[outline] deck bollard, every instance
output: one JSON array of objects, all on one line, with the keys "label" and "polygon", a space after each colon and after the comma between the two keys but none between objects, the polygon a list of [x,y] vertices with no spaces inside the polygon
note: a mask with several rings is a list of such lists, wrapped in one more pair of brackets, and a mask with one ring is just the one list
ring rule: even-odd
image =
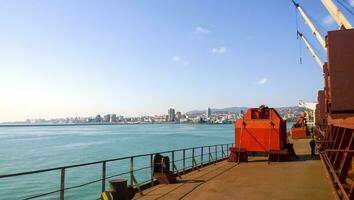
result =
[{"label": "deck bollard", "polygon": [[126,179],[115,179],[117,180],[113,180],[109,181],[110,185],[111,193],[113,197],[114,200],[128,200],[133,198],[134,196],[134,191],[132,186],[128,187]]}]

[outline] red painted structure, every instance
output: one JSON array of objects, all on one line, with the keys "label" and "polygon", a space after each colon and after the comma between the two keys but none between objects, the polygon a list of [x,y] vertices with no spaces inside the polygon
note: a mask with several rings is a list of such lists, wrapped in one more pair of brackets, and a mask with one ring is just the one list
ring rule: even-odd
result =
[{"label": "red painted structure", "polygon": [[235,125],[235,142],[236,148],[242,149],[247,151],[260,152],[268,152],[271,150],[279,151],[280,150],[285,149],[285,144],[287,144],[286,127],[286,121],[282,119],[278,113],[274,108],[270,108],[262,106],[259,108],[251,108],[245,113],[243,118],[236,120]]},{"label": "red painted structure", "polygon": [[304,112],[302,112],[300,116],[298,118],[296,122],[291,129],[291,137],[294,139],[308,138],[308,137],[310,134],[307,128],[306,119],[306,113]]},{"label": "red painted structure", "polygon": [[332,177],[336,187],[340,191],[341,199],[354,200],[354,167],[353,163],[354,159],[354,92],[353,88],[354,84],[354,29],[346,30],[330,31],[326,37],[327,47],[327,54],[328,61],[323,67],[325,87],[323,91],[319,91],[318,96],[318,104],[316,107],[316,134],[319,139],[318,147],[321,157]]}]

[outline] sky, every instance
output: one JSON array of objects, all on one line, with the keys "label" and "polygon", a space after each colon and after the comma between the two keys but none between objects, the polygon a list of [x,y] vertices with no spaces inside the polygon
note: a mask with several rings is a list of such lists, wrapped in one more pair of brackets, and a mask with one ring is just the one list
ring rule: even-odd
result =
[{"label": "sky", "polygon": [[[232,106],[258,106],[262,104],[274,107],[293,106],[301,99],[307,101],[317,101],[317,91],[323,87],[323,78],[321,69],[310,55],[305,47],[296,37],[297,28],[304,33],[325,60],[325,54],[301,17],[297,14],[290,0],[247,1],[243,0],[126,0],[110,1],[78,0],[74,1],[68,0],[35,1],[31,0],[1,0],[0,13],[0,121],[17,121],[36,118],[52,118],[73,116],[93,116],[97,114],[115,113],[119,115],[130,116],[165,114],[170,107],[183,112],[198,109],[231,107]],[[324,36],[328,30],[334,30],[338,28],[320,1],[312,1],[298,0]],[[352,14],[343,9],[349,20],[354,23]],[[349,0],[348,4],[354,12],[354,2]],[[298,61],[302,56],[302,64]]]}]

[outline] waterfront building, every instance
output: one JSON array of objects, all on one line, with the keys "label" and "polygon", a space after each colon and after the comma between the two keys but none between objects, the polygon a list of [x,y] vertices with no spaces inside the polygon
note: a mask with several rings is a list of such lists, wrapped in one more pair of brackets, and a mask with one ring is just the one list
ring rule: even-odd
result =
[{"label": "waterfront building", "polygon": [[107,115],[104,115],[104,122],[110,122],[111,117],[108,113]]},{"label": "waterfront building", "polygon": [[171,121],[175,121],[175,109],[171,108],[168,110],[168,121],[173,122]]},{"label": "waterfront building", "polygon": [[118,116],[117,119],[117,121],[122,122],[124,122],[125,121],[124,116]]},{"label": "waterfront building", "polygon": [[99,115],[97,115],[96,118],[96,122],[102,122],[102,117]]},{"label": "waterfront building", "polygon": [[206,113],[207,118],[210,118],[211,116],[211,108],[208,107]]},{"label": "waterfront building", "polygon": [[116,114],[112,114],[111,117],[110,122],[117,122],[117,118]]},{"label": "waterfront building", "polygon": [[181,112],[176,112],[175,118],[178,122],[182,117],[182,116]]}]

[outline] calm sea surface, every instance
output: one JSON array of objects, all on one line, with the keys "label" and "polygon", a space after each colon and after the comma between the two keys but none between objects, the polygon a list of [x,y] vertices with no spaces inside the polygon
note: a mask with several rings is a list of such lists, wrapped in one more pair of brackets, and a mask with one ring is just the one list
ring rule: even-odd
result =
[{"label": "calm sea surface", "polygon": [[[31,127],[0,127],[0,174],[4,174],[81,163],[121,157],[189,147],[233,142],[233,125],[212,125],[190,124],[149,124],[147,125],[108,125],[86,126],[53,126]],[[58,189],[60,181],[60,170],[36,175],[24,176],[13,179],[0,179],[0,199],[20,199],[44,192]],[[66,170],[66,188],[101,178],[101,165],[97,165]],[[98,182],[82,188],[70,190],[65,193],[66,199],[98,199],[102,183]],[[114,175],[120,172],[128,171],[129,166],[129,162],[115,162],[107,165],[107,175]],[[137,180],[141,182],[149,179],[150,168],[137,172]],[[147,166],[150,158],[140,158],[133,163],[137,168]],[[59,194],[54,194],[41,199],[57,199]]]},{"label": "calm sea surface", "polygon": [[[108,125],[86,126],[52,126],[30,127],[0,127],[0,174],[5,174],[81,163],[156,152],[198,146],[228,143],[234,143],[233,125],[173,124],[148,124],[146,125]],[[15,178],[0,179],[0,199],[22,199],[34,195],[59,189],[60,180],[60,170],[36,175],[28,175]],[[70,169],[66,170],[66,188],[78,185],[101,178],[102,165],[94,165],[85,167]],[[65,191],[65,199],[98,199],[101,188],[101,181],[81,188]],[[107,163],[107,176],[115,175],[129,170],[129,160]],[[135,173],[139,183],[150,179],[150,169],[144,169]],[[134,167],[140,168],[149,166],[150,158],[145,157],[134,160]],[[39,199],[57,199],[60,194],[56,193]],[[129,179],[128,175],[122,175],[121,177]],[[180,158],[181,154],[177,154],[176,159]],[[190,166],[191,161],[187,161],[187,165]],[[177,166],[182,167],[180,162]]]}]

